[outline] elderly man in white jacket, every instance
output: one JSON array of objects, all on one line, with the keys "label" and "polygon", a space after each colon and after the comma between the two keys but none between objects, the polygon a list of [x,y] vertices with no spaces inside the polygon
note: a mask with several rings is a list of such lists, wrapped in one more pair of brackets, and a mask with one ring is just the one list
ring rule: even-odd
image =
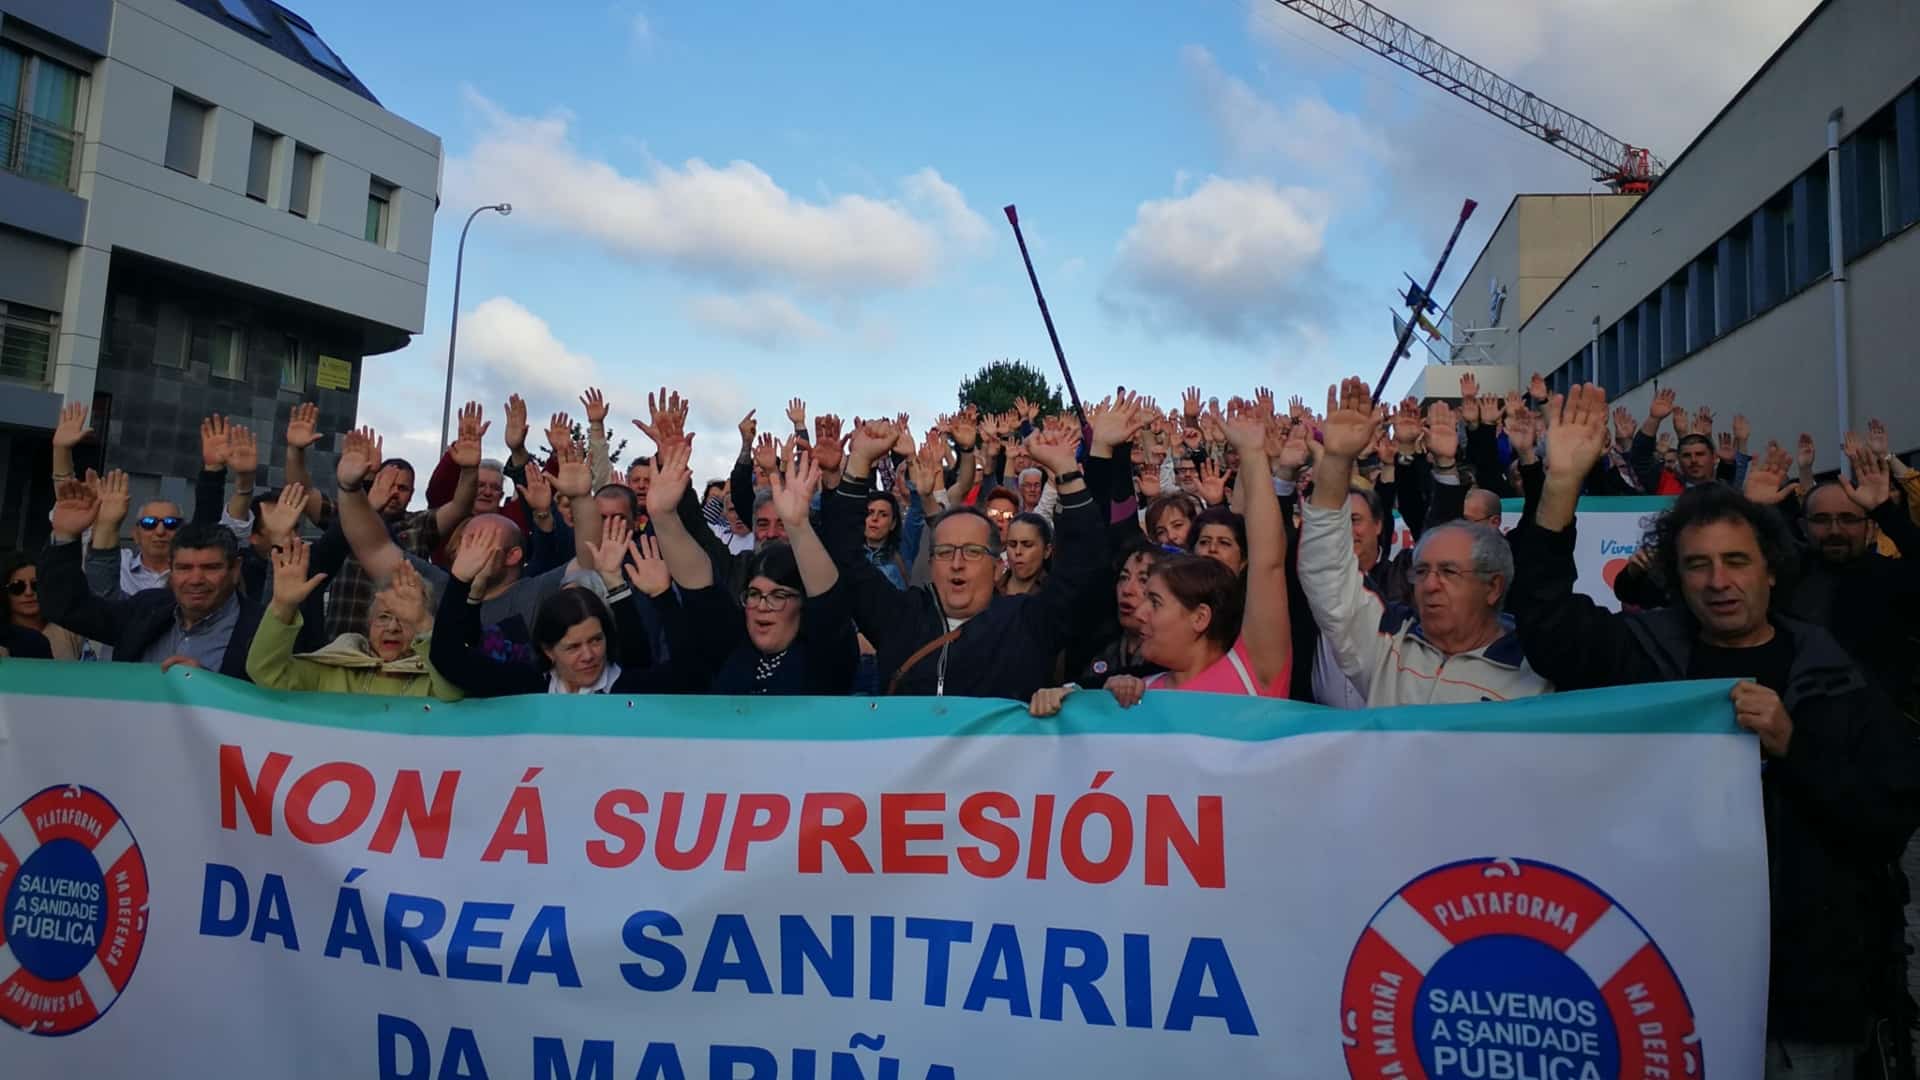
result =
[{"label": "elderly man in white jacket", "polygon": [[1313,494],[1303,511],[1298,573],[1323,639],[1331,643],[1341,668],[1372,706],[1500,701],[1552,692],[1552,686],[1528,667],[1510,620],[1502,612],[1503,597],[1513,578],[1512,554],[1500,532],[1484,525],[1460,521],[1430,526],[1413,552],[1414,609],[1389,605],[1366,586],[1353,556],[1352,527],[1347,508],[1348,485],[1355,460],[1376,442],[1384,412],[1373,404],[1364,381],[1349,378],[1336,390],[1330,387],[1323,456],[1315,470]]}]

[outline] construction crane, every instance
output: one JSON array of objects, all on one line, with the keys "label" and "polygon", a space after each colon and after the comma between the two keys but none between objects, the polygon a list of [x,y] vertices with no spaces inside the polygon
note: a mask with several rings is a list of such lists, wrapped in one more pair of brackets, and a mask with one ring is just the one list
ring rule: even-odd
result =
[{"label": "construction crane", "polygon": [[1280,4],[1331,30],[1584,163],[1594,171],[1594,179],[1619,193],[1646,194],[1666,166],[1646,148],[1625,143],[1580,117],[1551,104],[1364,0],[1275,0]]}]

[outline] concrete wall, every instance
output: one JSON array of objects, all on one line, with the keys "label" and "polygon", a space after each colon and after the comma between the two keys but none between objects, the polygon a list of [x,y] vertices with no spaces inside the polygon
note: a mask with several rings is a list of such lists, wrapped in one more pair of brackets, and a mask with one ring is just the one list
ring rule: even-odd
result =
[{"label": "concrete wall", "polygon": [[[1824,155],[1825,119],[1836,106],[1845,110],[1844,135],[1890,102],[1920,75],[1920,7],[1906,0],[1833,0],[1775,57],[1770,66],[1673,166],[1665,177],[1521,330],[1522,365],[1548,372],[1562,364],[1587,339],[1594,316],[1608,328]],[[1757,439],[1791,440],[1804,430],[1817,438],[1825,464],[1835,464],[1839,439],[1829,289],[1820,282],[1660,373],[1660,385],[1677,387],[1686,405],[1711,404],[1722,417],[1744,412],[1754,424]],[[1852,264],[1853,428],[1874,414],[1889,419],[1901,446],[1920,444],[1920,410],[1920,383],[1910,377],[1917,350],[1905,325],[1920,294],[1920,243],[1911,227]],[[1625,394],[1627,406],[1642,410],[1653,389],[1651,381]]]},{"label": "concrete wall", "polygon": [[[84,243],[71,260],[67,304],[54,386],[71,398],[92,393],[112,251],[126,250],[330,309],[367,324],[377,349],[395,348],[422,326],[440,150],[439,138],[305,69],[250,38],[172,0],[116,0],[108,58],[95,69],[79,193],[90,204]],[[210,105],[199,178],[172,171],[163,165],[171,100],[175,89]],[[270,202],[258,203],[244,196],[252,130],[256,123],[279,134]],[[362,237],[369,174],[398,187],[388,245],[371,244]],[[321,152],[309,218],[286,210],[295,139]]]}]

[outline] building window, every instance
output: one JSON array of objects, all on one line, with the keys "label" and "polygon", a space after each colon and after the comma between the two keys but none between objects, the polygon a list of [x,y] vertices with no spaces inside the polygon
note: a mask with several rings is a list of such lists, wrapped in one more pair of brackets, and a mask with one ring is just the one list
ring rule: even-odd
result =
[{"label": "building window", "polygon": [[302,47],[316,63],[340,76],[350,78],[350,74],[342,61],[321,39],[309,24],[288,12],[282,12],[283,22]]},{"label": "building window", "polygon": [[263,34],[269,33],[266,26],[245,0],[218,0],[219,5],[228,16]]},{"label": "building window", "polygon": [[1697,258],[1693,268],[1692,283],[1689,293],[1688,352],[1703,348],[1717,338],[1720,329],[1716,322],[1716,288],[1717,258],[1710,252]]},{"label": "building window", "polygon": [[1619,363],[1616,383],[1604,384],[1609,390],[1621,390],[1638,384],[1644,378],[1640,365],[1640,337],[1639,314],[1637,309],[1628,313],[1617,326]]},{"label": "building window", "polygon": [[164,162],[167,167],[190,176],[199,177],[206,123],[209,111],[208,106],[176,92],[172,99]]},{"label": "building window", "polygon": [[1796,289],[1811,283],[1830,273],[1831,255],[1829,248],[1828,172],[1826,159],[1823,155],[1803,177],[1805,194],[1804,211],[1796,222],[1797,231],[1804,240],[1804,272],[1795,276],[1794,285]]},{"label": "building window", "polygon": [[318,155],[317,151],[303,145],[295,145],[289,204],[289,211],[298,216],[309,217],[309,207]]},{"label": "building window", "polygon": [[76,183],[81,134],[76,127],[85,110],[86,75],[78,69],[8,42],[0,44],[0,169],[72,191]]},{"label": "building window", "polygon": [[20,304],[0,303],[0,380],[44,387],[49,378],[54,347],[58,332],[58,316],[53,312]]},{"label": "building window", "polygon": [[395,190],[393,186],[376,178],[370,180],[367,204],[364,236],[367,241],[385,247],[388,243],[392,200]]},{"label": "building window", "polygon": [[1752,226],[1750,221],[1742,221],[1729,232],[1724,250],[1726,257],[1722,269],[1725,275],[1725,302],[1728,321],[1719,330],[1723,334],[1747,320],[1751,313]]},{"label": "building window", "polygon": [[1854,137],[1854,166],[1857,171],[1852,212],[1855,220],[1856,243],[1852,244],[1849,255],[1856,254],[1879,242],[1899,228],[1899,177],[1898,148],[1893,110],[1887,109],[1867,122]]},{"label": "building window", "polygon": [[1596,343],[1598,358],[1592,381],[1604,387],[1616,389],[1622,385],[1619,378],[1619,368],[1620,358],[1617,335],[1617,327],[1609,327],[1601,333]]},{"label": "building window", "polygon": [[302,392],[305,388],[305,370],[298,337],[287,335],[282,338],[280,361],[280,380],[282,388]]},{"label": "building window", "polygon": [[278,138],[274,133],[256,125],[252,131],[249,165],[246,193],[248,197],[264,203],[268,201],[274,148]]},{"label": "building window", "polygon": [[231,324],[222,323],[212,326],[210,335],[209,374],[215,377],[237,380],[245,378],[246,335],[244,328]]},{"label": "building window", "polygon": [[1655,292],[1644,301],[1643,315],[1640,321],[1640,328],[1642,332],[1640,375],[1640,382],[1656,376],[1665,367],[1665,357],[1662,345],[1662,305],[1659,292]]}]

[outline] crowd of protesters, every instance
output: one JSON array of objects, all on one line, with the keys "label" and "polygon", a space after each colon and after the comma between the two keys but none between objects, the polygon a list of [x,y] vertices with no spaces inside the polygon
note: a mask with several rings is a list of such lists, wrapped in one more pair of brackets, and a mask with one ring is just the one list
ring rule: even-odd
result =
[{"label": "crowd of protesters", "polygon": [[[423,486],[427,509],[411,510],[420,475],[368,429],[340,433],[334,477],[311,477],[304,456],[320,437],[311,404],[294,409],[284,436],[286,486],[260,492],[256,436],[215,416],[202,425],[203,467],[191,512],[164,500],[131,508],[124,473],[74,475],[73,449],[88,433],[84,406],[63,410],[53,441],[56,496],[47,548],[6,559],[9,616],[0,645],[10,656],[188,665],[279,689],[454,698],[529,694],[893,694],[1008,698],[1047,718],[1072,694],[1108,694],[1124,708],[1160,691],[1290,698],[1337,708],[1494,702],[1598,686],[1728,678],[1736,721],[1758,737],[1772,874],[1769,1077],[1853,1077],[1854,1062],[1910,1023],[1899,860],[1920,818],[1915,631],[1920,603],[1920,477],[1891,452],[1881,423],[1831,449],[1827,473],[1811,438],[1752,449],[1746,420],[1681,409],[1668,389],[1638,418],[1591,385],[1483,396],[1469,375],[1456,401],[1377,403],[1358,379],[1328,390],[1324,413],[1260,390],[1221,403],[1189,388],[1170,409],[1123,389],[1076,415],[1048,415],[1024,399],[997,416],[966,407],[915,435],[906,417],[846,421],[788,402],[789,431],[763,434],[749,413],[730,475],[694,483],[688,401],[663,388],[635,422],[654,450],[617,476],[609,463],[608,401],[588,390],[584,431],[554,414],[542,455],[530,453],[528,407],[517,395],[505,405],[503,459],[487,457],[485,413],[473,403]],[[1616,589],[1617,613],[1575,590],[1575,512],[1582,495],[1672,495]],[[1414,541],[1396,545],[1396,514]]]}]

